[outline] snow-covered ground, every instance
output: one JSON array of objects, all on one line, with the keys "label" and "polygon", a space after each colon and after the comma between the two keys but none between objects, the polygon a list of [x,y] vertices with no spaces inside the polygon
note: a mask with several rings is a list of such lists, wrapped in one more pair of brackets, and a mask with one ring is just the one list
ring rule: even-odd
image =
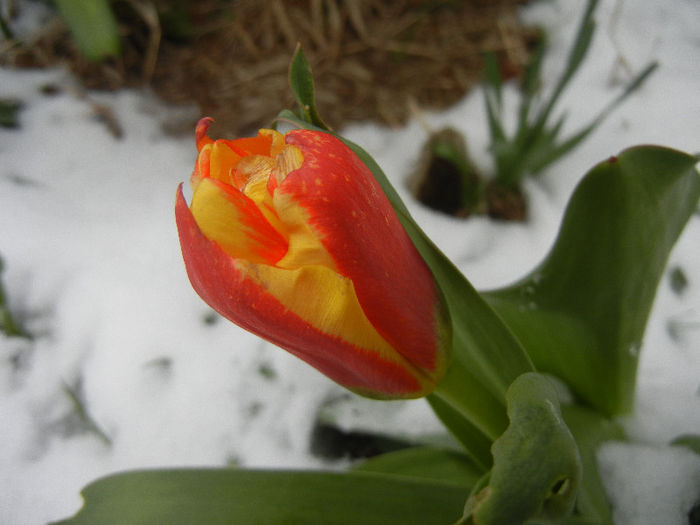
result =
[{"label": "snow-covered ground", "polygon": [[[72,515],[80,506],[79,489],[97,477],[119,470],[149,466],[228,465],[317,468],[326,465],[309,453],[309,434],[320,410],[348,394],[302,362],[215,317],[189,286],[179,251],[173,213],[176,185],[189,177],[196,152],[193,137],[180,140],[164,136],[159,125],[172,111],[143,92],[81,95],[65,71],[0,71],[0,98],[15,97],[24,101],[20,130],[0,129],[0,252],[6,267],[3,278],[11,307],[35,337],[32,341],[0,337],[0,523],[38,524]],[[700,152],[700,4],[695,0],[603,0],[598,11],[599,29],[591,54],[560,105],[568,110],[571,128],[583,123],[616,94],[621,84],[654,58],[661,66],[645,86],[612,115],[578,150],[526,185],[532,215],[526,224],[501,224],[484,219],[454,220],[419,207],[405,191],[405,181],[426,134],[417,122],[397,131],[366,125],[348,127],[345,134],[372,153],[400,191],[418,221],[478,288],[504,285],[528,271],[548,252],[565,205],[578,179],[595,163],[633,144],[656,143],[691,152]],[[641,354],[637,411],[623,421],[636,444],[608,444],[600,453],[601,470],[605,474],[618,525],[687,524],[687,511],[700,497],[700,457],[666,443],[678,434],[700,431],[700,216],[694,215],[672,254],[668,268],[681,267],[690,281],[683,294],[675,294],[663,277]],[[339,420],[343,424],[421,434],[441,429],[423,401],[379,403],[361,400]],[[546,88],[560,69],[577,25],[583,1],[536,2],[523,12],[527,20],[544,24],[554,45],[545,69]],[[425,116],[435,129],[448,123],[466,133],[475,160],[487,166],[485,122],[480,92],[475,92],[447,112]],[[94,104],[108,106],[125,130],[118,141],[95,115]],[[71,392],[79,398],[98,432],[78,416]],[[56,96],[43,95],[39,88],[50,83],[62,88]]]}]

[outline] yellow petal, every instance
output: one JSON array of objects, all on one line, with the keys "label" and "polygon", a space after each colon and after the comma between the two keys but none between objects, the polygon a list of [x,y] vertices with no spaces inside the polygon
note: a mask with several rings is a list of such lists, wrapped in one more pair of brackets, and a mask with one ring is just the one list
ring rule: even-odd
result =
[{"label": "yellow petal", "polygon": [[211,150],[209,160],[209,176],[225,183],[237,186],[232,178],[232,169],[239,161],[242,158],[222,141],[216,141],[210,146]]},{"label": "yellow petal", "polygon": [[352,281],[323,266],[306,266],[293,270],[288,270],[260,264],[252,264],[241,261],[240,265],[248,275],[290,310],[319,331],[332,337],[336,337],[356,347],[361,351],[370,351],[389,361],[400,363],[405,367],[413,368],[380,336],[365,315],[355,293]]},{"label": "yellow petal", "polygon": [[269,137],[272,141],[270,149],[269,156],[275,158],[281,151],[285,147],[285,142],[284,135],[275,130],[269,129],[261,129],[258,131],[258,135],[264,137]]},{"label": "yellow petal", "polygon": [[281,258],[287,250],[287,244],[285,238],[269,224],[254,202],[236,189],[206,177],[200,181],[194,192],[190,209],[201,232],[210,240],[214,241],[230,256],[260,263],[272,264]]},{"label": "yellow petal", "polygon": [[278,267],[288,269],[296,269],[308,265],[321,265],[333,270],[337,270],[336,265],[318,237],[311,228],[307,212],[287,194],[276,191],[272,199],[274,209],[279,220],[284,224],[285,234],[288,239],[288,250],[284,257],[276,263]]}]

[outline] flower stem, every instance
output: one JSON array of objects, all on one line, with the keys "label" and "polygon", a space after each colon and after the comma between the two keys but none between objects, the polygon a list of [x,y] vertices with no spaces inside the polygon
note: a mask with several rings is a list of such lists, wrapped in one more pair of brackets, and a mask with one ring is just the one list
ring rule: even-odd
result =
[{"label": "flower stem", "polygon": [[500,399],[487,389],[464,363],[460,358],[460,352],[457,351],[444,378],[436,388],[433,394],[458,412],[492,441],[496,439],[504,432],[508,425],[506,410],[505,399]]}]

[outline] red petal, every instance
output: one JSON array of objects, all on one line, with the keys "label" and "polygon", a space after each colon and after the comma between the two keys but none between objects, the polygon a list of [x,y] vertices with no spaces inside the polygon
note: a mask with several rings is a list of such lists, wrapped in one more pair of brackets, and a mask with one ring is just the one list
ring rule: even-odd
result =
[{"label": "red petal", "polygon": [[194,289],[205,301],[222,315],[243,328],[289,351],[340,384],[364,394],[379,397],[420,397],[426,393],[417,379],[404,367],[382,359],[376,354],[348,344],[337,338],[328,337],[287,309],[276,299],[248,277],[234,259],[226,254],[213,242],[208,240],[200,231],[185,201],[180,186],[176,202],[176,218],[181,247],[188,275]]},{"label": "red petal", "polygon": [[403,228],[387,198],[365,164],[340,140],[329,134],[306,130],[294,130],[286,134],[286,142],[300,148],[305,159],[302,167],[288,175],[277,191],[288,193],[309,213],[311,225],[334,260],[340,273],[353,280],[358,298],[367,316],[380,334],[401,354],[416,366],[439,374],[444,363],[439,350],[441,301],[432,274]]},{"label": "red petal", "polygon": [[200,151],[206,144],[210,144],[214,141],[207,136],[207,131],[212,122],[214,122],[214,119],[210,117],[204,117],[197,122],[195,135],[197,150]]}]

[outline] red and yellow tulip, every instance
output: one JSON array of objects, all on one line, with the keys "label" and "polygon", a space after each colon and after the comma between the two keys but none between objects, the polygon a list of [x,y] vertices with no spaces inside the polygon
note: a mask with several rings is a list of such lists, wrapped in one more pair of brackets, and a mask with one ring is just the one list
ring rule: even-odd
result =
[{"label": "red and yellow tulip", "polygon": [[259,130],[257,137],[232,140],[213,140],[206,135],[211,118],[199,121],[196,138],[199,153],[191,179],[193,194],[189,208],[179,187],[176,204],[176,217],[183,257],[192,286],[208,304],[229,320],[298,356],[340,384],[366,396],[384,398],[414,398],[431,392],[444,374],[450,337],[446,311],[432,274],[407,235],[388,200],[366,165],[341,141],[328,133],[299,129],[284,134],[271,130]]}]

